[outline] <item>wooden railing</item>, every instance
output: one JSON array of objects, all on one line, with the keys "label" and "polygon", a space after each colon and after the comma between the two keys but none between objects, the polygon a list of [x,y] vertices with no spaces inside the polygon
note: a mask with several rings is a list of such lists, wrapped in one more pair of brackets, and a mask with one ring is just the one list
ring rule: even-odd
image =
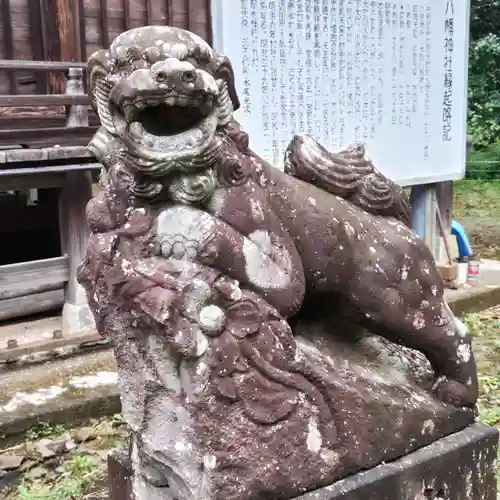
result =
[{"label": "wooden railing", "polygon": [[[27,341],[22,338],[0,339],[0,362],[15,359],[26,354],[94,341],[100,338],[96,331],[73,314],[72,310],[85,312],[86,300],[76,278],[77,268],[83,258],[88,234],[85,218],[85,207],[91,196],[91,173],[100,171],[101,166],[85,147],[98,125],[89,124],[89,99],[86,94],[84,81],[85,65],[80,63],[59,63],[12,61],[0,61],[0,70],[18,71],[28,69],[32,71],[50,73],[65,73],[64,93],[0,95],[0,110],[9,110],[9,114],[0,114],[0,144],[11,145],[0,150],[0,192],[46,190],[47,194],[30,208],[31,219],[43,219],[44,227],[58,225],[61,254],[54,257],[0,265],[0,321],[57,309],[63,307],[63,328],[51,339],[34,339]],[[19,231],[21,220],[6,209],[4,215],[12,227],[9,235]],[[50,126],[45,123],[47,110],[52,108],[59,110],[50,117]],[[22,120],[32,125],[24,128],[15,127]],[[5,230],[0,226],[0,234]],[[69,306],[69,314],[64,313]]]},{"label": "wooden railing", "polygon": [[[48,73],[46,72],[68,71],[69,68],[79,68],[85,70],[88,65],[84,62],[33,61],[29,60],[0,60],[0,71],[6,71],[9,77],[11,84],[9,91],[10,96],[19,94],[19,85],[29,83],[29,78],[27,82],[16,78],[16,72],[23,71],[30,71]],[[48,87],[42,91],[48,93],[50,88]]]},{"label": "wooden railing", "polygon": [[[6,75],[0,81],[0,190],[39,189],[51,188],[61,190],[58,205],[61,225],[62,255],[51,259],[0,266],[0,314],[3,300],[4,319],[18,314],[23,308],[27,314],[66,304],[80,305],[80,300],[75,273],[76,265],[81,261],[85,238],[83,221],[83,211],[90,189],[89,173],[100,168],[89,158],[79,157],[72,148],[56,148],[52,146],[85,146],[99,125],[98,117],[90,110],[84,86],[86,66],[85,60],[96,50],[109,46],[112,40],[124,30],[151,24],[176,26],[195,32],[210,43],[212,34],[210,8],[211,0],[125,0],[118,2],[103,0],[0,0],[0,59],[0,75]],[[100,339],[96,331],[68,332],[61,329],[50,340],[19,341],[15,338],[0,339],[0,362],[15,359],[27,354]],[[5,153],[2,147],[15,145],[19,148]],[[19,281],[17,287],[11,280]]]},{"label": "wooden railing", "polygon": [[[11,60],[17,59],[47,61],[85,61],[96,50],[107,47],[121,32],[144,25],[170,25],[190,30],[199,35],[210,43],[212,34],[210,8],[211,0],[98,0],[0,0],[0,58]],[[49,93],[54,82],[45,72],[28,76],[29,82],[35,84],[37,94]],[[12,94],[19,93],[19,81],[14,70],[9,69],[1,92]]]},{"label": "wooden railing", "polygon": [[[19,144],[25,147],[44,147],[58,145],[86,145],[97,129],[99,123],[96,115],[92,112],[88,113],[90,100],[85,91],[85,77],[86,63],[63,62],[27,61],[14,61],[0,60],[0,72],[32,71],[38,73],[63,75],[64,81],[64,93],[26,94],[19,94],[17,89],[8,95],[0,95],[0,146],[7,145]],[[69,108],[76,105],[86,107],[88,115],[88,121],[83,125],[72,127],[67,125],[67,117]]]},{"label": "wooden railing", "polygon": [[[85,69],[87,59],[94,51],[107,47],[122,31],[146,25],[170,25],[190,30],[210,42],[212,37],[210,5],[212,0],[123,0],[119,2],[108,0],[0,0],[0,60],[0,86],[0,146],[10,144],[14,138],[25,146],[38,147],[51,144],[72,145],[84,145],[93,133],[89,129],[65,130],[64,107],[74,103],[85,104],[85,97],[64,97],[66,83],[64,72],[71,68]],[[89,113],[89,127],[97,127],[98,120],[94,113]]]}]

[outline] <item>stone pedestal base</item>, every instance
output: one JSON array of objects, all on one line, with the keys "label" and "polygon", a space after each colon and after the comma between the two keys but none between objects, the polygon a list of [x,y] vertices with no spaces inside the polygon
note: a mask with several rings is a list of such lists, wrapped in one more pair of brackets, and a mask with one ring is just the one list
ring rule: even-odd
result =
[{"label": "stone pedestal base", "polygon": [[[495,470],[495,460],[497,456],[498,433],[495,429],[476,424],[457,433],[439,440],[430,445],[391,463],[384,464],[296,498],[296,500],[406,500],[410,498],[417,500],[496,500],[497,490]],[[134,498],[132,491],[132,476],[131,467],[127,457],[118,453],[110,455],[108,464],[109,470],[110,500],[144,500]],[[164,500],[171,500],[166,490]]]},{"label": "stone pedestal base", "polygon": [[124,450],[118,450],[108,454],[108,482],[110,491],[109,500],[134,500],[134,496],[132,491],[133,477],[132,467],[128,455]]},{"label": "stone pedestal base", "polygon": [[64,335],[73,335],[83,331],[94,330],[96,327],[93,315],[87,303],[77,305],[65,303],[63,307],[62,318],[62,324]]}]

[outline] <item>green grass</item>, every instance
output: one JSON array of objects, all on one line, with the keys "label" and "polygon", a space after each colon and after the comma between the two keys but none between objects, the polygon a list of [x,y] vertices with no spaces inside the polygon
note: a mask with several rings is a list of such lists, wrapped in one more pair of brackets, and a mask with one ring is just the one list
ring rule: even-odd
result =
[{"label": "green grass", "polygon": [[[47,467],[34,464],[34,468],[28,469],[23,476],[23,481],[21,485],[11,488],[6,498],[12,500],[102,500],[107,498],[105,485],[107,472],[106,461],[101,452],[115,448],[123,443],[125,427],[121,413],[101,420],[87,422],[98,430],[101,424],[106,424],[117,431],[112,433],[104,433],[84,443],[86,450],[77,448],[73,453],[58,457],[58,463]],[[46,437],[55,438],[66,432],[64,426],[41,423],[25,434],[24,441],[28,444]],[[67,433],[71,435],[76,429],[68,429]]]},{"label": "green grass", "polygon": [[500,306],[475,314],[466,315],[463,319],[467,325],[473,339],[473,348],[476,359],[480,384],[481,393],[478,405],[480,412],[480,420],[489,425],[496,425],[500,427]]},{"label": "green grass", "polygon": [[65,470],[53,485],[47,485],[37,482],[26,481],[18,488],[17,497],[18,500],[82,500],[87,493],[94,489],[103,482],[105,476],[105,472],[102,467],[99,457],[88,455],[76,455],[66,462],[64,466]]},{"label": "green grass", "polygon": [[[480,397],[478,403],[479,414],[478,421],[487,425],[497,427],[500,431],[500,306],[475,314],[471,314],[462,318],[467,325],[473,338],[473,348],[477,363],[480,388]],[[500,453],[497,468],[497,476],[500,485]]]},{"label": "green grass", "polygon": [[453,209],[454,217],[458,219],[474,217],[483,218],[500,217],[500,180],[496,181],[464,180],[454,182],[454,202]]},{"label": "green grass", "polygon": [[463,180],[454,183],[453,218],[464,225],[475,254],[482,258],[500,259],[500,180],[494,181]]},{"label": "green grass", "polygon": [[500,141],[491,144],[483,149],[470,152],[467,156],[467,164],[466,166],[467,178],[474,179],[483,179],[487,180],[500,179]]},{"label": "green grass", "polygon": [[47,438],[60,435],[64,433],[66,429],[65,426],[59,424],[57,425],[52,425],[46,422],[42,422],[25,432],[25,441],[35,441],[40,439]]}]

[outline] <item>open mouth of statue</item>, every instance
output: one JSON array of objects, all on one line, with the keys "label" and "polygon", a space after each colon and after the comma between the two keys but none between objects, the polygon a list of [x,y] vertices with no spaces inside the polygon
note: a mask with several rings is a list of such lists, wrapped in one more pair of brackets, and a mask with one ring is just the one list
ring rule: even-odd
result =
[{"label": "open mouth of statue", "polygon": [[126,102],[120,110],[127,123],[135,129],[141,129],[146,133],[158,137],[166,137],[178,135],[194,129],[199,129],[203,124],[214,112],[213,97],[208,95],[197,97],[178,95],[171,95],[166,97],[156,98],[141,98]]}]

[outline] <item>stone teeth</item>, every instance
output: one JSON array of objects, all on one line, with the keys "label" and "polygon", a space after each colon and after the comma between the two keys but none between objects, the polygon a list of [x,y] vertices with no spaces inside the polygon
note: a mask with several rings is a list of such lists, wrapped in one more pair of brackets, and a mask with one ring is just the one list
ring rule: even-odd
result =
[{"label": "stone teeth", "polygon": [[144,133],[144,131],[142,125],[138,122],[132,122],[129,127],[129,131],[132,137],[137,139],[141,139]]},{"label": "stone teeth", "polygon": [[166,104],[171,106],[176,105],[177,101],[177,98],[174,96],[167,96],[164,101]]},{"label": "stone teeth", "polygon": [[137,110],[135,107],[129,106],[124,110],[124,114],[126,121],[130,123],[135,121],[137,114]]}]

